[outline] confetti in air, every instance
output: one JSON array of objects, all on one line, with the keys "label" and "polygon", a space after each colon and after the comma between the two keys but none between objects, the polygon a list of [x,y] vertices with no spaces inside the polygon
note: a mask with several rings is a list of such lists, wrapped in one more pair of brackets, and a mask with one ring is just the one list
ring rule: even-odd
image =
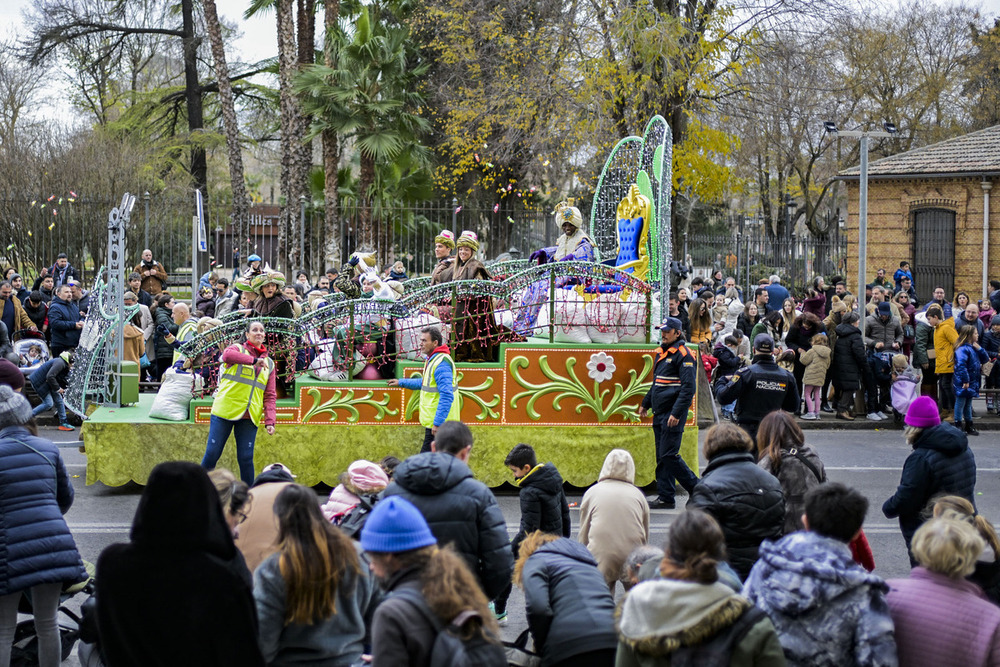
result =
[{"label": "confetti in air", "polygon": [[496,203],[493,208],[493,212],[496,213],[499,211],[500,205],[499,203]]}]

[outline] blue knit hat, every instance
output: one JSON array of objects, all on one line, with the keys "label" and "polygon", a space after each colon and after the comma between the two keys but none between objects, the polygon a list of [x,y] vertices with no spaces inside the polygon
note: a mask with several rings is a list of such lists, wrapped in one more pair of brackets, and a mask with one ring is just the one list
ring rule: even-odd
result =
[{"label": "blue knit hat", "polygon": [[391,496],[377,503],[371,512],[364,526],[361,537],[361,546],[366,552],[385,553],[396,553],[410,551],[436,544],[437,540],[431,532],[424,517],[414,505],[399,496]]}]

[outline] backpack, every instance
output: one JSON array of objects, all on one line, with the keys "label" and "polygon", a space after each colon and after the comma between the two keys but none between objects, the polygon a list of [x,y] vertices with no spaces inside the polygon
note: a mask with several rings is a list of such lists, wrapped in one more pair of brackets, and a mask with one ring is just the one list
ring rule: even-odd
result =
[{"label": "backpack", "polygon": [[766,616],[763,611],[755,607],[751,606],[739,617],[735,623],[719,632],[716,636],[703,643],[693,646],[682,646],[672,654],[670,662],[672,667],[694,667],[700,665],[727,665],[731,664],[732,655],[735,647],[746,635],[752,627]]},{"label": "backpack", "polygon": [[498,638],[493,642],[488,641],[479,633],[468,639],[463,639],[460,632],[463,625],[474,617],[480,617],[477,612],[470,610],[463,611],[446,626],[431,609],[421,593],[412,589],[403,588],[392,592],[391,596],[404,599],[419,611],[433,626],[437,634],[431,649],[430,665],[447,665],[451,667],[508,667],[505,648]]},{"label": "backpack", "polygon": [[349,538],[360,541],[361,537],[361,533],[374,504],[379,500],[379,495],[359,495],[359,503],[345,513],[341,516],[337,525]]}]

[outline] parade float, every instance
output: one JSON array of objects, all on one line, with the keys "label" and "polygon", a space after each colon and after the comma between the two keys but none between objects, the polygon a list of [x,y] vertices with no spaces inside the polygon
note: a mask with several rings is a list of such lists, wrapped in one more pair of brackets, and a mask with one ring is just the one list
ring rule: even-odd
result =
[{"label": "parade float", "polygon": [[[301,484],[333,484],[352,461],[393,455],[402,458],[418,451],[423,438],[416,392],[386,385],[389,377],[408,377],[422,370],[417,343],[421,327],[439,325],[453,349],[471,343],[490,352],[490,359],[465,362],[458,358],[456,400],[476,439],[470,461],[477,478],[494,487],[510,479],[503,458],[518,441],[534,445],[541,459],[556,462],[566,482],[583,487],[596,481],[606,453],[616,447],[630,451],[636,462],[636,484],[644,485],[653,481],[655,462],[652,429],[636,413],[652,381],[653,355],[660,336],[654,328],[666,308],[671,256],[669,218],[671,144],[669,127],[659,115],[650,121],[643,136],[620,140],[605,164],[593,201],[589,229],[595,261],[506,262],[489,266],[490,278],[430,284],[429,278],[410,279],[392,299],[336,293],[299,318],[258,318],[267,328],[268,346],[280,367],[276,434],[258,433],[255,449],[256,468],[278,460],[295,471]],[[242,339],[247,320],[237,315],[183,344],[181,351],[192,363],[192,396],[185,421],[167,421],[149,416],[154,394],[140,394],[136,403],[123,406],[115,380],[121,351],[121,315],[132,316],[119,299],[125,279],[117,249],[123,248],[128,215],[126,201],[109,218],[109,267],[95,285],[91,308],[71,376],[66,407],[86,418],[81,432],[87,456],[87,484],[144,483],[153,467],[164,460],[201,460],[207,437],[218,351]],[[681,453],[697,471],[697,407],[692,405]],[[234,447],[228,446],[219,465],[236,469]],[[482,326],[482,313],[468,304],[484,304],[493,324]]]}]

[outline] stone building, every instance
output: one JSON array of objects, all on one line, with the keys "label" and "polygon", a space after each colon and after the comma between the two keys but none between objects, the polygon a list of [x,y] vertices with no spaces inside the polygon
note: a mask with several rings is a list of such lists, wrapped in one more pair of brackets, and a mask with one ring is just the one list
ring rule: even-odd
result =
[{"label": "stone building", "polygon": [[[1000,196],[991,197],[993,182],[1000,179],[1000,129],[1000,125],[870,162],[868,180],[867,282],[873,280],[878,268],[885,268],[889,279],[903,259],[910,262],[920,302],[927,302],[935,286],[943,286],[950,300],[956,291],[966,291],[974,301],[983,297],[990,279],[1000,278]],[[860,167],[855,167],[839,173],[839,178],[845,181],[848,194],[848,288],[857,294],[859,185]]]}]

